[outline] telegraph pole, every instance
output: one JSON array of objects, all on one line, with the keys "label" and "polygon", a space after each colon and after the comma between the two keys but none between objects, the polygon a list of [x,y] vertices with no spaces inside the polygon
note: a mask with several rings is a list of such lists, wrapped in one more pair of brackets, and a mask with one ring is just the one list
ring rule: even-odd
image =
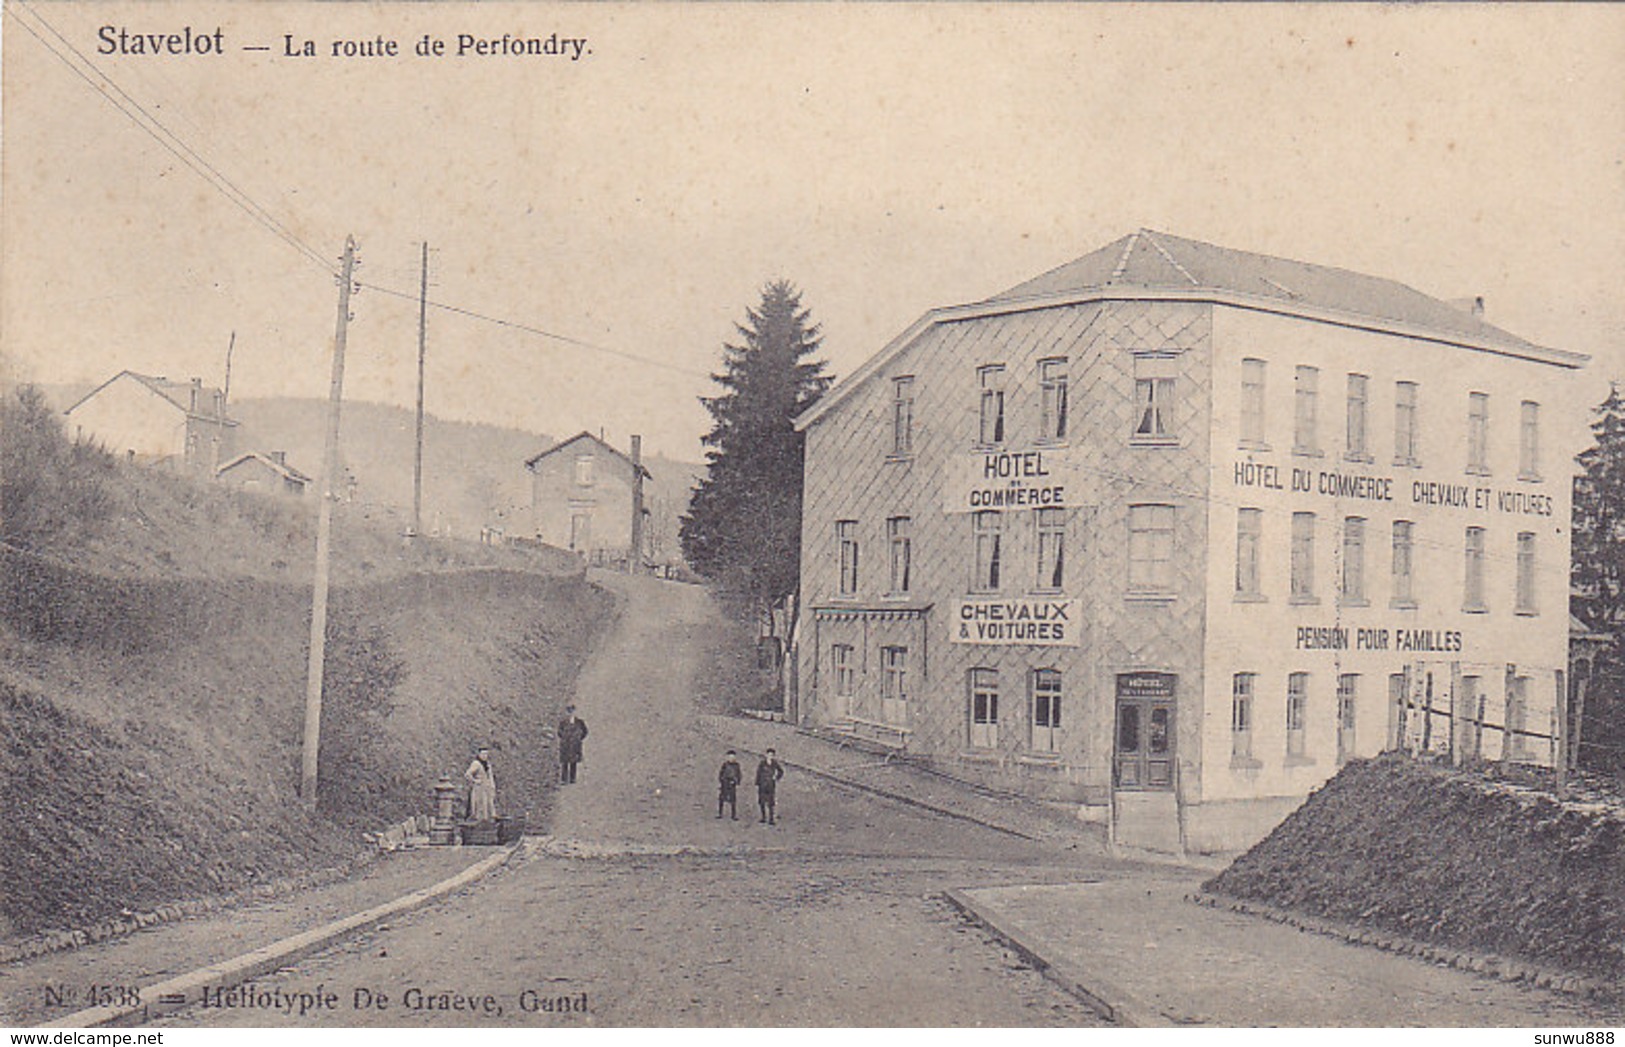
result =
[{"label": "telegraph pole", "polygon": [[630,546],[628,558],[628,574],[642,574],[644,497],[643,470],[641,448],[641,435],[632,435],[630,439],[631,443],[631,457],[633,469],[632,488],[632,516],[630,534]]},{"label": "telegraph pole", "polygon": [[422,469],[424,432],[424,389],[426,342],[426,329],[429,246],[425,240],[422,250],[422,267],[420,293],[416,417],[416,437],[414,465],[413,507],[411,533],[414,538],[421,534]]},{"label": "telegraph pole", "polygon": [[312,811],[316,806],[328,593],[331,526],[339,461],[339,430],[344,361],[355,258],[355,242],[353,237],[347,237],[339,283],[340,287],[334,343],[321,501],[319,506],[313,600],[302,756],[301,798]]}]

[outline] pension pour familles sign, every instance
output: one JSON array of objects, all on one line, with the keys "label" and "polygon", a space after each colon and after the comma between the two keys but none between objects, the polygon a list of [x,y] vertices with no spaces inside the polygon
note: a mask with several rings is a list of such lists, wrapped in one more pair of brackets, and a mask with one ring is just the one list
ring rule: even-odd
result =
[{"label": "pension pour familles sign", "polygon": [[1015,597],[1011,598],[966,598],[959,601],[953,625],[953,642],[965,644],[1000,645],[1078,646],[1077,601],[1072,598]]},{"label": "pension pour familles sign", "polygon": [[1073,461],[1064,449],[1051,447],[1020,450],[987,450],[948,459],[943,491],[945,512],[966,513],[1005,509],[1074,508],[1081,504],[1083,490]]}]

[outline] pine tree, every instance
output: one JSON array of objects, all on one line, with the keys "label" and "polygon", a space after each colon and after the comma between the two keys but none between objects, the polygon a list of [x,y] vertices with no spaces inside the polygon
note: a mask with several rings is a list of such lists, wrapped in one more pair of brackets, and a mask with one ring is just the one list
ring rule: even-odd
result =
[{"label": "pine tree", "polygon": [[758,308],[748,309],[746,323],[735,325],[743,344],[724,344],[724,372],[711,376],[724,390],[720,395],[701,399],[715,423],[706,437],[708,470],[679,526],[684,557],[697,572],[730,593],[747,599],[757,613],[763,613],[795,590],[798,581],[802,485],[803,435],[793,430],[793,419],[813,404],[831,384],[822,360],[813,359],[821,346],[820,329],[801,305],[799,290],[783,279],[765,285]]},{"label": "pine tree", "polygon": [[1588,691],[1580,756],[1591,766],[1625,772],[1625,404],[1616,385],[1596,410],[1591,429],[1596,443],[1577,457],[1584,472],[1575,480],[1572,525],[1572,585],[1574,610],[1584,625],[1597,632],[1610,634],[1613,640],[1597,656]]}]

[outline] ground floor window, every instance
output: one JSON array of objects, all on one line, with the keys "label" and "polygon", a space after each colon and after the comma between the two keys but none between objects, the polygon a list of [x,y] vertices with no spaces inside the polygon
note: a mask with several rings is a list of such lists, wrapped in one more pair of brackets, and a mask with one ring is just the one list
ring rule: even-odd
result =
[{"label": "ground floor window", "polygon": [[1337,700],[1337,716],[1338,738],[1337,761],[1340,765],[1354,756],[1356,739],[1355,729],[1358,682],[1359,678],[1357,674],[1341,674],[1338,679]]},{"label": "ground floor window", "polygon": [[1233,678],[1232,713],[1232,759],[1249,760],[1252,755],[1252,711],[1256,673],[1236,673]]},{"label": "ground floor window", "polygon": [[1527,717],[1527,691],[1528,677],[1508,676],[1507,685],[1505,718],[1506,730],[1505,758],[1513,760],[1523,760],[1528,758]]},{"label": "ground floor window", "polygon": [[1287,757],[1302,759],[1306,753],[1305,728],[1308,684],[1309,673],[1297,672],[1289,674],[1286,707],[1286,717]]},{"label": "ground floor window", "polygon": [[974,747],[991,748],[997,746],[997,738],[999,711],[999,683],[997,670],[983,668],[970,669],[970,701],[969,744]]},{"label": "ground floor window", "polygon": [[854,646],[846,644],[833,644],[831,650],[831,660],[835,698],[834,711],[837,716],[847,716],[853,713],[852,703],[855,691]]},{"label": "ground floor window", "polygon": [[1058,670],[1040,669],[1033,674],[1033,714],[1032,749],[1041,752],[1054,752],[1058,750],[1061,722],[1062,675]]},{"label": "ground floor window", "polygon": [[882,717],[885,723],[897,726],[907,726],[908,676],[908,648],[900,646],[886,646],[881,648],[882,686]]}]

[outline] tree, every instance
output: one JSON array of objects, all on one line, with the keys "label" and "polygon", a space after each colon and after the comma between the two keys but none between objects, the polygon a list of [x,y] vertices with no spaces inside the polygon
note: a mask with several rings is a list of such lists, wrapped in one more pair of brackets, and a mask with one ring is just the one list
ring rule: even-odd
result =
[{"label": "tree", "polygon": [[718,396],[701,398],[715,424],[705,438],[708,473],[700,482],[678,532],[684,556],[697,573],[731,593],[746,599],[755,613],[764,614],[795,590],[798,581],[802,486],[803,438],[791,421],[815,402],[831,384],[822,360],[813,359],[821,344],[819,327],[801,305],[800,292],[788,281],[778,280],[764,286],[760,303],[737,328],[743,344],[724,344],[724,372],[711,377],[725,390]]},{"label": "tree", "polygon": [[1625,402],[1616,385],[1595,411],[1591,427],[1595,444],[1577,457],[1583,471],[1574,484],[1571,572],[1574,611],[1586,627],[1613,638],[1596,657],[1588,691],[1580,755],[1587,765],[1625,773]]},{"label": "tree", "polygon": [[39,552],[72,546],[83,537],[97,532],[111,512],[112,500],[102,481],[114,470],[113,458],[97,445],[68,440],[60,414],[52,409],[38,388],[25,384],[0,400],[0,541]]}]

